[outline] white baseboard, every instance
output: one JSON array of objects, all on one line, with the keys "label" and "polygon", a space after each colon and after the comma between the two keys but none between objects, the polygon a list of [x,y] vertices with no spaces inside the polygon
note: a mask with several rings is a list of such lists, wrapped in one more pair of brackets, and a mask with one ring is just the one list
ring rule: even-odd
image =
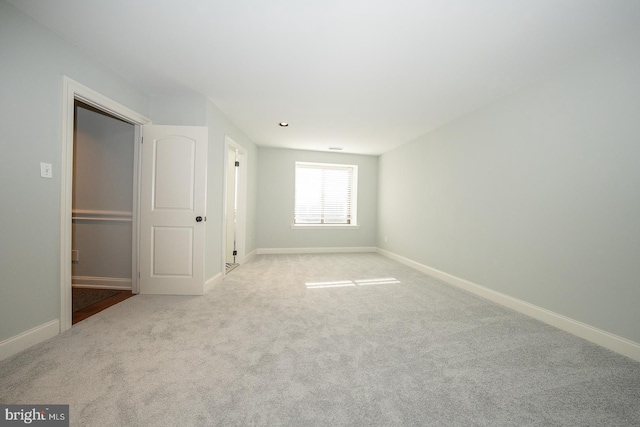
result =
[{"label": "white baseboard", "polygon": [[222,282],[223,274],[219,273],[214,276],[206,281],[204,287],[204,294],[208,293],[210,291],[217,285]]},{"label": "white baseboard", "polygon": [[131,287],[123,286],[104,285],[86,284],[74,284],[73,283],[72,288],[83,289],[90,289],[113,290],[129,290],[129,292],[132,288]]},{"label": "white baseboard", "polygon": [[252,250],[252,251],[245,255],[245,263],[247,263],[251,261],[256,255],[257,253],[257,249]]},{"label": "white baseboard", "polygon": [[439,279],[447,283],[536,319],[562,330],[640,362],[640,344],[551,311],[493,290],[461,278],[449,274],[377,247],[377,252],[428,275]]},{"label": "white baseboard", "polygon": [[331,253],[351,253],[372,252],[376,252],[377,248],[373,247],[309,247],[305,248],[257,248],[257,254],[308,254]]},{"label": "white baseboard", "polygon": [[59,318],[36,327],[0,342],[0,361],[10,357],[34,345],[44,341],[57,335],[60,333],[60,325]]},{"label": "white baseboard", "polygon": [[72,276],[72,287],[79,288],[105,289],[122,290],[132,290],[132,280],[125,278],[102,277],[86,276]]}]

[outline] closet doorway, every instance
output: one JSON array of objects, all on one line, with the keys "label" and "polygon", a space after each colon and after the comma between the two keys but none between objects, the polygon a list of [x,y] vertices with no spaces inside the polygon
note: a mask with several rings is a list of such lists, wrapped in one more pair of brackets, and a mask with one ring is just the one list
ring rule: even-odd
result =
[{"label": "closet doorway", "polygon": [[225,270],[227,274],[239,265],[237,261],[237,193],[238,171],[240,164],[236,149],[229,147],[227,151],[226,200],[226,213],[225,217],[226,235]]},{"label": "closet doorway", "polygon": [[224,210],[225,216],[223,224],[223,270],[225,275],[229,273],[234,269],[245,262],[246,226],[246,191],[248,152],[228,136],[225,136],[225,175],[224,198],[225,206]]},{"label": "closet doorway", "polygon": [[71,256],[72,288],[72,325],[90,316],[132,296],[133,272],[134,195],[135,191],[134,183],[136,130],[135,125],[75,99],[74,111],[73,177],[72,182],[72,246]]}]

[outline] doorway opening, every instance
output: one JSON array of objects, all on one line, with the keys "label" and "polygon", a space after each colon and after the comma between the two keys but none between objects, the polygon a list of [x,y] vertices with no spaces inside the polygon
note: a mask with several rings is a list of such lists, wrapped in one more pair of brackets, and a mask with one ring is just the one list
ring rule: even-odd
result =
[{"label": "doorway opening", "polygon": [[74,100],[74,143],[73,148],[72,219],[72,325],[126,299],[133,296],[132,282],[133,240],[135,125],[78,100]]},{"label": "doorway opening", "polygon": [[228,136],[225,136],[225,196],[223,254],[224,265],[223,270],[225,275],[244,263],[245,257],[246,191],[247,153],[245,149]]},{"label": "doorway opening", "polygon": [[[86,257],[93,250],[88,246],[85,252],[73,253],[73,216],[82,221],[104,222],[104,218],[116,222],[129,223],[131,229],[129,242],[131,258],[131,273],[122,277],[111,277],[111,279],[124,279],[126,283],[116,280],[104,282],[104,276],[84,276],[81,281],[86,285],[93,286],[111,287],[119,291],[127,291],[131,294],[138,292],[138,266],[139,183],[141,126],[152,122],[138,113],[63,75],[62,134],[61,193],[60,278],[60,333],[71,328],[73,317],[72,290],[73,276],[72,267],[74,258],[80,262],[92,259]],[[133,192],[131,210],[126,215],[121,211],[104,208],[86,209],[89,213],[78,209],[74,212],[74,144],[76,124],[75,116],[77,100],[97,112],[133,126]],[[123,219],[128,216],[127,222]],[[99,171],[94,171],[97,175]]]},{"label": "doorway opening", "polygon": [[227,274],[240,265],[237,260],[237,195],[238,171],[240,164],[238,157],[237,149],[233,147],[228,147],[227,158],[227,168],[226,207],[226,242],[225,265],[225,270]]}]

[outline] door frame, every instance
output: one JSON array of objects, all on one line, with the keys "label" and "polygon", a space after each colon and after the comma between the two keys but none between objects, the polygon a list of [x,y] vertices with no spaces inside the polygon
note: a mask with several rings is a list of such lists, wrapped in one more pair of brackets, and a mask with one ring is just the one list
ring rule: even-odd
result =
[{"label": "door frame", "polygon": [[228,187],[227,182],[228,170],[229,150],[235,150],[237,158],[240,163],[238,172],[237,189],[237,198],[236,235],[236,248],[237,250],[236,263],[241,264],[245,263],[246,249],[246,216],[247,194],[247,173],[248,151],[229,136],[225,134],[224,154],[223,158],[224,172],[223,216],[222,227],[222,256],[221,269],[223,277],[226,276],[226,251],[227,233],[226,229],[227,221],[227,195]]},{"label": "door frame", "polygon": [[72,233],[73,150],[74,146],[74,101],[78,100],[127,122],[135,126],[133,215],[132,220],[132,292],[138,292],[139,219],[140,151],[141,126],[152,123],[150,119],[118,103],[94,90],[71,79],[66,76],[62,76],[63,92],[62,96],[61,181],[61,194],[60,277],[60,333],[70,329],[72,322],[72,271],[71,267]]}]

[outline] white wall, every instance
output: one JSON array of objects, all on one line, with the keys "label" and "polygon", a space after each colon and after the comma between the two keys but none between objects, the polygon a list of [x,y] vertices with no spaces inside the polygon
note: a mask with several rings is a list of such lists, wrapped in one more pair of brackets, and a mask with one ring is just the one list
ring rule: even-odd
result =
[{"label": "white wall", "polygon": [[630,35],[618,45],[595,53],[591,57],[560,70],[537,83],[504,97],[441,128],[381,156],[378,246],[391,252],[636,342],[640,342],[640,261],[640,43],[640,33]]},{"label": "white wall", "polygon": [[[258,249],[269,249],[324,247],[332,248],[339,247],[372,247],[376,245],[378,157],[337,153],[268,148],[259,147],[258,192],[258,215],[257,219],[258,239]],[[295,178],[295,161],[346,164],[358,164],[358,219],[359,229],[328,229],[324,230],[310,229],[290,229],[293,222]]]},{"label": "white wall", "polygon": [[[61,159],[62,75],[67,76],[142,114],[148,114],[148,99],[146,95],[104,66],[81,52],[2,0],[0,0],[0,125],[0,218],[0,336],[0,341],[60,318],[60,241]],[[53,164],[53,179],[40,178],[40,161]]]}]

